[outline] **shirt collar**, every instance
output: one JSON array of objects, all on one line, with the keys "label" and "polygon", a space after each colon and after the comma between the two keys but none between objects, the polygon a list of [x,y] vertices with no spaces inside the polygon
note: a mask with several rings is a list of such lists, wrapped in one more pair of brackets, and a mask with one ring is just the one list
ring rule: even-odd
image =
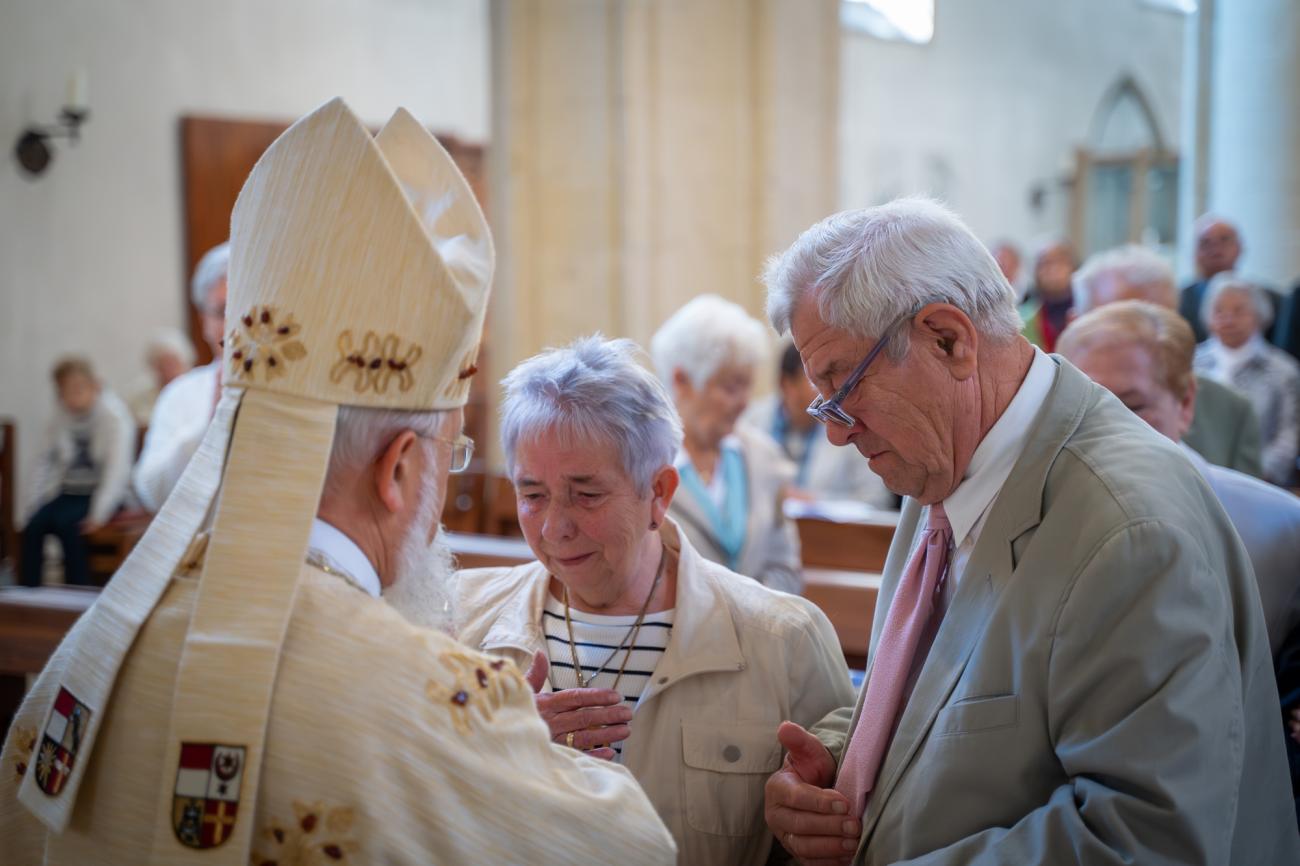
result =
[{"label": "shirt collar", "polygon": [[1048,355],[1035,347],[1033,360],[1025,378],[1013,399],[977,447],[962,481],[943,503],[953,534],[953,547],[960,546],[992,503],[1009,476],[1024,447],[1034,420],[1050,391],[1058,368]]},{"label": "shirt collar", "polygon": [[381,593],[380,579],[373,565],[357,544],[340,530],[319,518],[314,517],[308,547],[326,561],[330,568],[344,575],[373,597],[379,598]]}]

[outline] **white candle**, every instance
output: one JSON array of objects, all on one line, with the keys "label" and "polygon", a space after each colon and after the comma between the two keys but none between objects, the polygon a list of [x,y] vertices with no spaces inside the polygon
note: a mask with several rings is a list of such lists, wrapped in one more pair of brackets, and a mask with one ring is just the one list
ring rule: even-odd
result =
[{"label": "white candle", "polygon": [[76,109],[85,108],[88,104],[88,86],[85,68],[77,68],[68,78],[66,107]]}]

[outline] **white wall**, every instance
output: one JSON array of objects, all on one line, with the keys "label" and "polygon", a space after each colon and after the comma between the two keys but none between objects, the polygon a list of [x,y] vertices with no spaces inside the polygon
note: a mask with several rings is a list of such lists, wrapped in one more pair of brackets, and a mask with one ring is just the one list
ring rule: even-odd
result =
[{"label": "white wall", "polygon": [[[1151,102],[1166,141],[1177,149],[1184,16],[1123,0],[936,0],[935,39],[923,46],[881,41],[861,34],[845,32],[842,45],[841,206],[866,207],[902,194],[925,193],[941,196],[986,240],[1007,235],[1024,246],[1044,234],[1068,229],[1068,197],[1061,183],[1073,166],[1075,147],[1086,143],[1093,114],[1104,93],[1123,73],[1131,74]],[[1047,192],[1042,210],[1030,208],[1030,190],[1040,184]]]},{"label": "white wall", "polygon": [[368,122],[378,126],[401,104],[432,127],[475,141],[487,141],[489,116],[487,3],[474,0],[0,0],[0,144],[8,151],[26,124],[51,120],[63,102],[67,76],[75,66],[87,69],[92,116],[75,148],[60,142],[51,168],[38,180],[27,179],[11,158],[0,165],[0,416],[15,416],[19,424],[20,494],[25,496],[32,458],[53,401],[48,371],[57,355],[76,350],[92,358],[109,384],[123,390],[143,373],[143,343],[158,327],[183,325],[184,261],[178,117],[190,113],[290,120],[339,94]]}]

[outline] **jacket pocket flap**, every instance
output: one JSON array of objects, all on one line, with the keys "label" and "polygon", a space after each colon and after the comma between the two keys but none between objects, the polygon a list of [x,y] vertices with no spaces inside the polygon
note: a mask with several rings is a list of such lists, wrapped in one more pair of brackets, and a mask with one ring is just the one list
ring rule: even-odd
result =
[{"label": "jacket pocket flap", "polygon": [[1018,696],[1013,694],[963,699],[946,707],[937,715],[932,733],[939,737],[964,734],[1016,725],[1018,717]]},{"label": "jacket pocket flap", "polygon": [[721,773],[757,773],[770,774],[780,767],[782,750],[776,735],[776,725],[719,725],[683,722],[682,726],[683,760],[689,767]]}]

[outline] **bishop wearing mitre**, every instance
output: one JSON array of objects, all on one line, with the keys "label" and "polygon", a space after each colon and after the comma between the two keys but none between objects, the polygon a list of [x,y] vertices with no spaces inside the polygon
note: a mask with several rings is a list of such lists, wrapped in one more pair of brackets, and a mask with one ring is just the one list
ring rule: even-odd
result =
[{"label": "bishop wearing mitre", "polygon": [[552,744],[525,681],[512,663],[476,653],[425,623],[446,620],[448,566],[436,529],[449,470],[464,467],[470,445],[460,433],[494,265],[489,230],[465,180],[433,137],[402,110],[375,136],[337,99],[294,124],[254,167],[233,210],[222,397],[202,444],[145,537],[56,652],[25,698],[0,755],[0,861],[17,864],[589,863],[672,863],[673,840],[632,777],[619,766]]}]

